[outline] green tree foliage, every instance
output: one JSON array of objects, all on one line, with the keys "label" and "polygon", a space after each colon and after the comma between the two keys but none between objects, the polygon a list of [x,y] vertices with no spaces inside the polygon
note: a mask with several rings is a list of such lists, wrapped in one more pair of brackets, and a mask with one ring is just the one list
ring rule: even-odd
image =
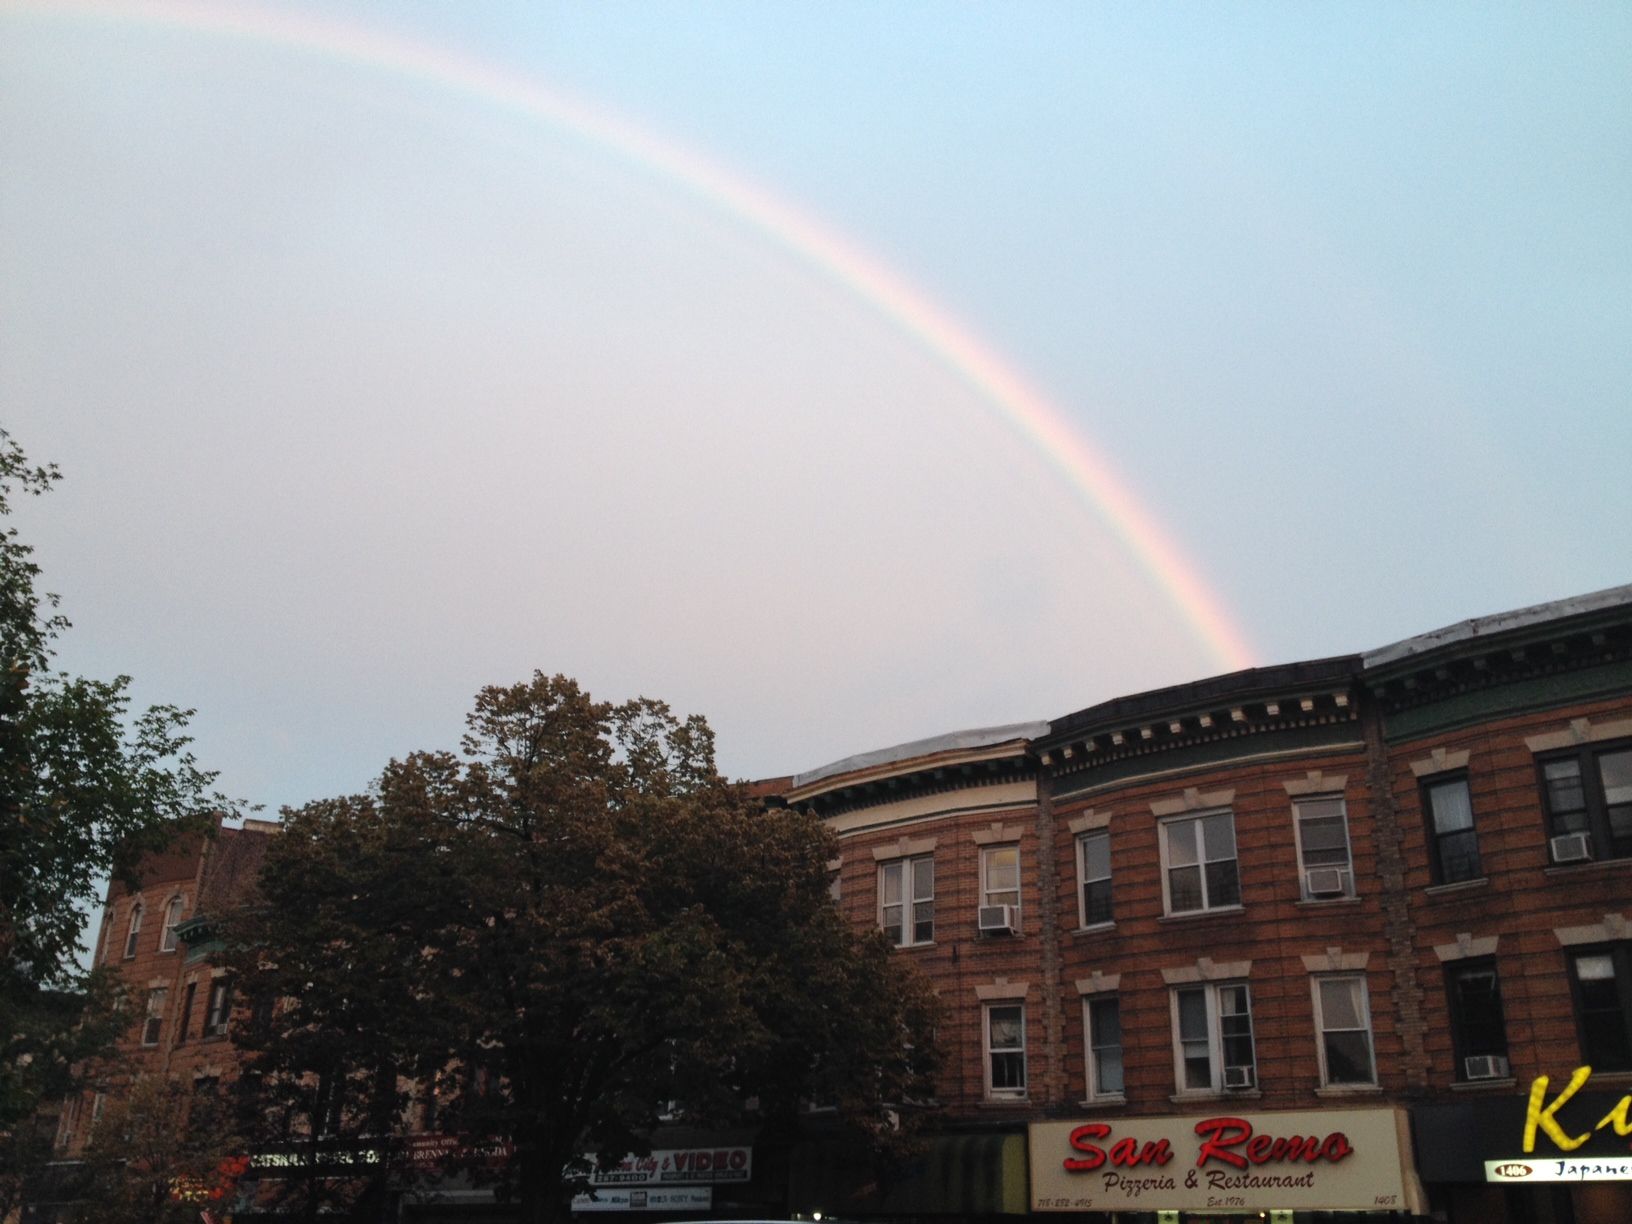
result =
[{"label": "green tree foliage", "polygon": [[[66,625],[52,596],[38,592],[39,567],[13,526],[0,531],[0,1173],[19,1167],[8,1147],[30,1131],[21,1121],[74,1086],[76,1064],[109,1046],[118,1030],[114,984],[81,965],[83,914],[96,903],[99,881],[128,874],[141,855],[229,804],[211,791],[214,775],[200,770],[187,748],[187,712],[166,705],[133,714],[124,676],[105,683],[51,672],[52,645]],[[32,466],[17,443],[0,429],[0,516],[10,514],[15,496],[44,494],[60,476],[54,466]]]},{"label": "green tree foliage", "polygon": [[423,752],[389,764],[369,795],[318,803],[287,814],[285,832],[268,852],[259,904],[233,920],[234,969],[255,1017],[238,1039],[258,1053],[260,1113],[269,1097],[305,1104],[307,1122],[330,1103],[317,1090],[338,1075],[353,1086],[360,1132],[405,1104],[408,1081],[437,1085],[438,1127],[471,1144],[512,1144],[502,1183],[529,1222],[565,1218],[562,1170],[588,1149],[615,1156],[639,1149],[664,1116],[709,1126],[752,1116],[769,1129],[792,1124],[802,1101],[832,1102],[879,1146],[902,1142],[915,1115],[899,1103],[930,1100],[935,1069],[933,994],[872,936],[852,933],[829,898],[830,834],[804,814],[772,811],[716,772],[710,728],[652,701],[599,704],[570,680],[538,674],[529,682],[479,693],[459,755]]}]

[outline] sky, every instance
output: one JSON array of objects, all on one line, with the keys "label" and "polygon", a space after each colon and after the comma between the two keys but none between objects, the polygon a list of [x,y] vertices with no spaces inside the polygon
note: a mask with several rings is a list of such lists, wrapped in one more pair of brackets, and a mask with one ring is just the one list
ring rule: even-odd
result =
[{"label": "sky", "polygon": [[760,778],[959,728],[1054,717],[1114,697],[1255,665],[1363,651],[1455,621],[1632,581],[1632,9],[1625,5],[694,3],[0,3],[0,424],[65,480],[12,515],[72,622],[57,663],[79,675],[132,675],[135,699],[193,707],[197,754],[230,794],[267,811],[365,787],[390,757],[454,744],[478,688],[561,671],[606,700],[646,694],[710,718],[727,773]]}]

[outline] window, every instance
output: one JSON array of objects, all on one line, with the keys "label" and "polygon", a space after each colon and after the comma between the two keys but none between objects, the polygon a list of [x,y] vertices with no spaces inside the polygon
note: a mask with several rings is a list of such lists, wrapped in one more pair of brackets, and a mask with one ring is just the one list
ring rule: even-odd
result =
[{"label": "window", "polygon": [[187,1041],[197,988],[197,982],[189,982],[185,989],[183,1003],[178,1019],[174,1043],[179,1046]]},{"label": "window", "polygon": [[1090,1100],[1106,1098],[1121,1099],[1124,1090],[1122,1040],[1119,1000],[1114,994],[1084,997],[1084,1023],[1087,1076],[1087,1096]]},{"label": "window", "polygon": [[1619,944],[1577,952],[1572,956],[1575,1002],[1583,1062],[1599,1071],[1632,1071],[1632,945]]},{"label": "window", "polygon": [[881,863],[879,876],[880,924],[888,940],[897,947],[931,943],[934,937],[934,857],[927,856]]},{"label": "window", "polygon": [[1450,963],[1446,971],[1457,1079],[1466,1081],[1506,1077],[1508,1073],[1507,1044],[1499,984],[1494,960],[1470,960]]},{"label": "window", "polygon": [[1166,820],[1160,825],[1165,897],[1168,914],[1194,912],[1240,905],[1240,896],[1232,812],[1225,811],[1206,815]]},{"label": "window", "polygon": [[986,847],[981,851],[982,906],[1008,905],[1018,910],[1020,903],[1020,870],[1018,845]]},{"label": "window", "polygon": [[141,1045],[146,1046],[156,1046],[159,1042],[162,1026],[163,1015],[168,989],[160,987],[150,990],[144,1019]]},{"label": "window", "polygon": [[1371,1085],[1377,1083],[1366,981],[1362,976],[1327,976],[1314,979],[1316,1021],[1320,1036],[1320,1064],[1323,1083],[1327,1085]]},{"label": "window", "polygon": [[231,1000],[230,983],[226,978],[218,978],[212,981],[203,1032],[205,1036],[217,1036],[226,1034],[230,1017]]},{"label": "window", "polygon": [[[1632,747],[1623,742],[1612,748],[1593,747],[1540,762],[1543,796],[1548,815],[1554,861],[1571,861],[1575,858],[1632,858]],[[1571,835],[1584,835],[1584,853],[1576,855],[1573,850]]]},{"label": "window", "polygon": [[180,921],[184,907],[184,898],[178,895],[170,900],[166,908],[161,934],[160,952],[171,952],[176,950],[178,942],[175,928]]},{"label": "window", "polygon": [[143,910],[141,902],[137,901],[132,907],[124,953],[124,958],[129,959],[135,957],[142,920]]},{"label": "window", "polygon": [[1481,878],[1482,872],[1467,777],[1461,776],[1429,782],[1423,786],[1423,802],[1430,826],[1430,866],[1434,884],[1446,884]]},{"label": "window", "polygon": [[1354,896],[1354,883],[1344,801],[1341,797],[1329,796],[1294,801],[1295,826],[1301,866],[1301,889],[1304,900],[1335,899]]},{"label": "window", "polygon": [[985,1017],[985,1040],[987,1059],[987,1098],[992,1099],[1023,1099],[1026,1095],[1025,1020],[1023,1004],[988,1004]]},{"label": "window", "polygon": [[1249,993],[1246,983],[1186,987],[1174,990],[1172,1003],[1175,1033],[1176,1082],[1180,1093],[1216,1093],[1228,1089],[1249,1089],[1256,1085],[1255,1059]]},{"label": "window", "polygon": [[1098,830],[1078,837],[1078,871],[1081,884],[1079,926],[1087,927],[1110,923],[1113,919],[1111,899],[1111,868],[1108,830]]}]

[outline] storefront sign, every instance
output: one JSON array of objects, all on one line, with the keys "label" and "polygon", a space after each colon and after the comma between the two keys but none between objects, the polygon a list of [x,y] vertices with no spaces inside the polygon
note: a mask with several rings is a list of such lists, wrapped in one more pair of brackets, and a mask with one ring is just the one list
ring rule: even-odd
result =
[{"label": "storefront sign", "polygon": [[1590,1131],[1567,1127],[1560,1122],[1559,1113],[1591,1079],[1592,1068],[1583,1066],[1576,1069],[1568,1082],[1557,1095],[1548,1099],[1549,1077],[1540,1075],[1533,1081],[1528,1099],[1521,1150],[1527,1154],[1536,1152],[1538,1134],[1546,1139],[1552,1147],[1565,1152],[1572,1152],[1582,1147],[1597,1132],[1608,1131],[1622,1138],[1632,1133],[1632,1122],[1628,1119],[1632,1106],[1632,1095],[1624,1096],[1593,1125]]},{"label": "storefront sign", "polygon": [[1490,1182],[1576,1182],[1622,1180],[1632,1180],[1632,1158],[1586,1158],[1508,1160],[1485,1162],[1486,1180]]},{"label": "storefront sign", "polygon": [[671,1212],[709,1210],[713,1205],[713,1189],[708,1186],[683,1186],[679,1187],[597,1189],[593,1199],[587,1194],[575,1195],[572,1201],[572,1212],[607,1212],[650,1211]]},{"label": "storefront sign", "polygon": [[596,1187],[617,1185],[628,1186],[745,1182],[751,1179],[751,1148],[746,1145],[716,1148],[655,1150],[647,1156],[629,1156],[605,1168],[595,1165],[588,1179]]},{"label": "storefront sign", "polygon": [[1417,1210],[1421,1202],[1411,1175],[1406,1121],[1398,1109],[1241,1114],[1032,1124],[1030,1131],[1032,1206],[1037,1211],[1274,1210]]}]

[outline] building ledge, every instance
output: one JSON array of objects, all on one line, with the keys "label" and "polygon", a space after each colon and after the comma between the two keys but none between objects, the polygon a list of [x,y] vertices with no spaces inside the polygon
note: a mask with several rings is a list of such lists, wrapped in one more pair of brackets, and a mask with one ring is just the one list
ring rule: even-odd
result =
[{"label": "building ledge", "polygon": [[1544,868],[1544,875],[1550,878],[1596,874],[1621,873],[1626,871],[1632,859],[1620,858],[1593,860],[1581,863],[1563,864],[1551,864]]},{"label": "building ledge", "polygon": [[1327,899],[1318,899],[1308,898],[1299,900],[1294,904],[1301,909],[1323,909],[1329,907],[1347,905],[1357,905],[1361,902],[1362,898],[1358,896],[1344,896]]},{"label": "building ledge", "polygon": [[1369,1084],[1341,1084],[1323,1086],[1315,1089],[1315,1096],[1322,1098],[1330,1098],[1380,1095],[1382,1091],[1381,1085]]},{"label": "building ledge", "polygon": [[1196,911],[1189,911],[1177,914],[1165,914],[1157,919],[1162,923],[1175,923],[1205,921],[1244,914],[1245,910],[1243,904]]},{"label": "building ledge", "polygon": [[1249,1090],[1211,1091],[1193,1091],[1172,1094],[1168,1099],[1173,1103],[1179,1105],[1236,1100],[1260,1100],[1263,1095],[1261,1089],[1255,1088]]},{"label": "building ledge", "polygon": [[1125,1094],[1118,1093],[1114,1094],[1107,1094],[1093,1098],[1081,1100],[1077,1103],[1079,1108],[1086,1110],[1105,1108],[1119,1108],[1126,1105],[1127,1101]]},{"label": "building ledge", "polygon": [[1428,886],[1423,889],[1423,896],[1430,897],[1453,896],[1461,893],[1484,890],[1489,887],[1490,882],[1488,877],[1481,876],[1472,879]]},{"label": "building ledge", "polygon": [[1115,921],[1111,921],[1069,929],[1068,933],[1074,936],[1100,934],[1114,931],[1116,926]]},{"label": "building ledge", "polygon": [[1462,1093],[1510,1089],[1516,1086],[1517,1080],[1511,1076],[1505,1077],[1471,1081],[1455,1081],[1449,1086],[1452,1092]]}]

